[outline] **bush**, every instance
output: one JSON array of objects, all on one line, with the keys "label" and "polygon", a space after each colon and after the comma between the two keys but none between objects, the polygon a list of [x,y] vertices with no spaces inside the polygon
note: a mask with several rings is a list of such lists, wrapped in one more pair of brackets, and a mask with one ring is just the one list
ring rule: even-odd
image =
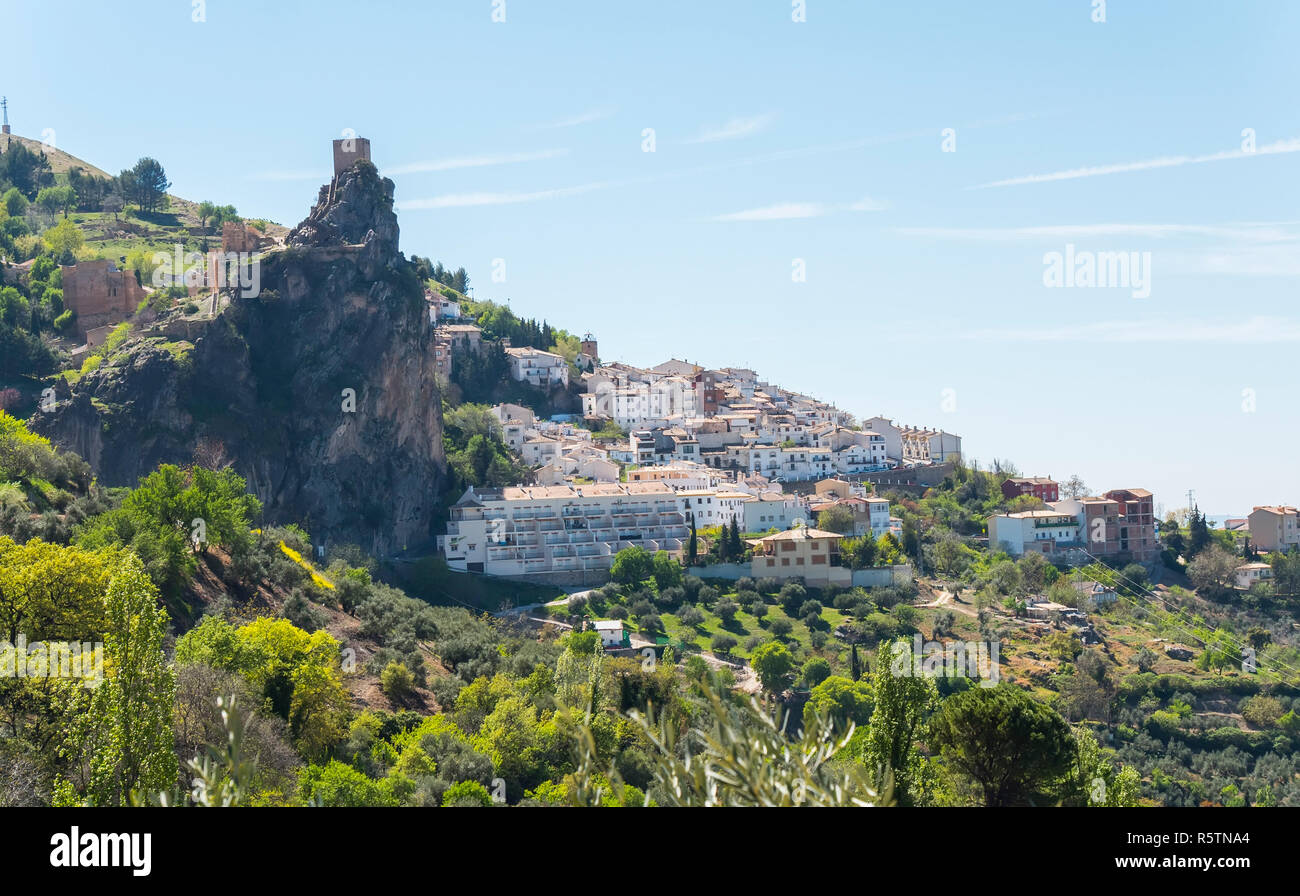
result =
[{"label": "bush", "polygon": [[684,588],[676,585],[661,589],[654,601],[659,607],[670,610],[679,606],[685,601],[686,595]]},{"label": "bush", "polygon": [[810,688],[815,687],[831,675],[831,667],[826,659],[819,657],[812,657],[802,667],[802,677],[806,686]]},{"label": "bush", "polygon": [[415,683],[414,674],[403,664],[392,660],[385,668],[380,675],[382,692],[393,701],[398,702],[405,700],[413,691]]},{"label": "bush", "polygon": [[694,627],[703,623],[705,619],[704,613],[694,606],[689,604],[682,607],[677,614],[679,621],[684,625],[690,627]]},{"label": "bush", "polygon": [[787,615],[794,616],[798,615],[797,611],[806,598],[806,590],[803,586],[796,583],[788,583],[780,589],[779,600]]},{"label": "bush", "polygon": [[442,802],[442,807],[491,807],[493,803],[490,793],[485,786],[476,781],[463,781],[454,784],[445,791]]},{"label": "bush", "polygon": [[282,615],[294,625],[310,633],[324,628],[328,620],[327,615],[321,610],[312,605],[306,597],[301,589],[295,589],[293,593],[285,603]]}]

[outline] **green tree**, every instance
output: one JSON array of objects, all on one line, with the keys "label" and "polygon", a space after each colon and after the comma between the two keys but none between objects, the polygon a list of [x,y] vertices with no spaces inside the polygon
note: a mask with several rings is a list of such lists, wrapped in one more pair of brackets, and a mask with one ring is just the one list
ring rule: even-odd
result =
[{"label": "green tree", "polygon": [[939,752],[952,772],[977,790],[984,805],[997,806],[1031,804],[1044,799],[1043,794],[1068,771],[1076,750],[1068,724],[1056,711],[1040,703],[1015,686],[1003,682],[992,688],[974,688],[948,697],[930,722],[928,745]]},{"label": "green tree", "polygon": [[779,694],[786,688],[794,663],[793,656],[785,645],[777,641],[772,641],[759,646],[750,654],[750,664],[755,671],[764,690],[772,694]]},{"label": "green tree", "polygon": [[807,728],[815,717],[831,720],[837,732],[845,732],[850,724],[859,726],[867,724],[871,716],[874,700],[872,684],[867,681],[857,681],[841,676],[830,675],[812,687],[809,698],[804,708],[804,724]]},{"label": "green tree", "polygon": [[375,781],[353,767],[336,760],[330,760],[325,766],[309,765],[299,772],[299,788],[305,802],[326,807],[380,807],[397,805],[387,781]]},{"label": "green tree", "polygon": [[161,164],[150,157],[140,158],[133,168],[122,172],[119,178],[128,199],[136,203],[142,211],[153,211],[161,207],[166,208],[166,191],[171,185]]},{"label": "green tree", "polygon": [[631,545],[620,550],[616,555],[611,566],[611,578],[616,582],[626,585],[638,584],[652,575],[654,565],[652,555],[639,545]]},{"label": "green tree", "polygon": [[821,530],[847,535],[852,534],[854,526],[854,516],[851,510],[843,505],[835,504],[822,511],[818,514],[816,527]]},{"label": "green tree", "polygon": [[1140,793],[1140,776],[1134,767],[1122,766],[1117,770],[1112,760],[1113,752],[1102,748],[1093,733],[1086,728],[1081,727],[1074,730],[1075,753],[1072,765],[1062,788],[1062,802],[1066,805],[1104,807],[1137,807]]},{"label": "green tree", "polygon": [[3,195],[3,203],[8,216],[12,218],[21,218],[25,215],[28,205],[28,200],[17,187],[10,187]]},{"label": "green tree", "polygon": [[906,641],[896,641],[882,649],[878,670],[873,676],[873,709],[862,757],[873,773],[892,776],[895,795],[901,805],[913,805],[923,785],[924,760],[916,748],[927,718],[934,710],[938,697],[934,682],[928,677],[915,673],[911,647]]},{"label": "green tree", "polygon": [[1235,570],[1238,563],[1236,558],[1217,544],[1211,544],[1201,550],[1189,564],[1187,572],[1189,579],[1195,588],[1211,599],[1221,599],[1232,593],[1232,587],[1235,580]]},{"label": "green tree", "polygon": [[444,792],[442,807],[490,807],[494,804],[490,793],[484,785],[476,781],[462,781],[453,785]]},{"label": "green tree", "polygon": [[680,564],[666,551],[660,550],[653,555],[652,574],[660,591],[672,587],[681,586],[683,578],[683,571]]},{"label": "green tree", "polygon": [[214,215],[217,211],[217,207],[213,202],[205,200],[200,202],[196,210],[200,221],[200,226],[203,230],[207,231],[207,223]]},{"label": "green tree", "polygon": [[801,678],[807,687],[814,688],[831,675],[831,668],[829,662],[822,657],[814,656],[807,660],[804,664],[801,671]]},{"label": "green tree", "polygon": [[54,186],[40,189],[36,201],[39,206],[51,216],[61,211],[66,219],[69,210],[75,207],[77,197],[74,190],[68,186]]},{"label": "green tree", "polygon": [[1199,555],[1204,549],[1210,545],[1212,540],[1207,520],[1204,514],[1200,512],[1198,507],[1194,506],[1188,513],[1188,539],[1186,557],[1190,560]]},{"label": "green tree", "polygon": [[84,236],[78,227],[70,220],[65,219],[55,226],[45,231],[42,235],[42,239],[52,256],[62,263],[72,263],[66,260],[84,245]]},{"label": "green tree", "polygon": [[176,679],[162,650],[168,627],[167,613],[157,605],[157,591],[139,559],[128,553],[118,566],[105,596],[107,623],[104,646],[108,676],[92,693],[86,713],[78,715],[72,725],[73,761],[84,761],[89,768],[84,795],[87,802],[94,806],[121,805],[134,798],[169,789],[177,778],[178,764],[173,748],[172,716]]}]

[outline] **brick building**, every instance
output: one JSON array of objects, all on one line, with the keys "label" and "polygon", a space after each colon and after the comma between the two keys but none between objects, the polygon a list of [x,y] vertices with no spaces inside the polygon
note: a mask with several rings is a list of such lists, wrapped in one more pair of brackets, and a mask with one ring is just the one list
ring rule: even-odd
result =
[{"label": "brick building", "polygon": [[1143,489],[1118,489],[1106,492],[1102,497],[1085,497],[1056,502],[1052,509],[1073,514],[1078,521],[1081,540],[1091,554],[1104,557],[1144,561],[1158,555],[1159,545],[1156,535],[1153,498],[1150,491]]},{"label": "brick building", "polygon": [[82,337],[90,330],[122,321],[132,314],[146,295],[136,279],[134,272],[118,270],[112,262],[105,260],[95,260],[62,267],[64,306],[75,313],[75,331]]},{"label": "brick building", "polygon": [[1012,477],[1004,481],[1002,485],[1002,491],[1005,497],[1010,500],[1021,495],[1030,495],[1039,499],[1045,503],[1053,503],[1059,500],[1059,484],[1047,477]]}]

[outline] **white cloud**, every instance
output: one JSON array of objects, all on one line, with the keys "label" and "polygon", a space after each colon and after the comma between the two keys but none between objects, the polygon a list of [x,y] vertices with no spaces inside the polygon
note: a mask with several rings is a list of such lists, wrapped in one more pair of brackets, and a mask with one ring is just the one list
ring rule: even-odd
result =
[{"label": "white cloud", "polygon": [[617,110],[613,108],[600,108],[590,110],[576,115],[532,126],[531,129],[538,130],[560,129],[577,126],[603,120],[613,116]]},{"label": "white cloud", "polygon": [[[569,149],[550,149],[531,152],[490,154],[417,161],[383,168],[381,173],[387,176],[505,165],[555,158],[568,155]],[[308,180],[325,181],[331,178],[328,169],[308,170],[307,169],[258,172],[250,175],[250,179],[262,181],[295,181]]]},{"label": "white cloud", "polygon": [[1200,225],[1157,223],[1152,224],[1124,223],[1080,224],[993,228],[897,227],[895,231],[901,235],[975,241],[999,241],[1008,242],[1115,237],[1134,237],[1152,239],[1162,239],[1182,237],[1201,237],[1256,242],[1288,242],[1300,240],[1300,229],[1295,221],[1233,223],[1222,225]]},{"label": "white cloud", "polygon": [[328,180],[330,176],[327,169],[310,170],[304,169],[297,170],[276,170],[251,173],[249,179],[260,181],[280,181]]},{"label": "white cloud", "polygon": [[876,200],[869,197],[865,197],[849,205],[849,210],[854,211],[882,211],[888,209],[888,204],[882,201]]},{"label": "white cloud", "polygon": [[494,154],[420,161],[387,167],[382,171],[386,175],[395,175],[432,172],[523,163],[560,157],[568,154],[568,149],[554,149],[533,152]]},{"label": "white cloud", "polygon": [[786,202],[714,216],[711,220],[723,222],[745,222],[805,219],[820,217],[839,212],[848,211],[858,212],[883,210],[888,207],[886,203],[866,197],[850,204],[832,204],[817,202]]},{"label": "white cloud", "polygon": [[1194,321],[1181,318],[1165,320],[1137,319],[1102,321],[1090,324],[1070,324],[1052,327],[981,329],[962,334],[965,339],[979,341],[1114,343],[1156,343],[1259,344],[1300,343],[1300,320],[1269,316],[1253,316],[1248,318],[1224,321]]},{"label": "white cloud", "polygon": [[829,213],[830,207],[822,203],[810,202],[787,202],[715,216],[712,220],[719,221],[765,221],[803,219],[819,217]]},{"label": "white cloud", "polygon": [[601,182],[569,187],[527,192],[488,192],[449,194],[427,198],[401,201],[394,204],[399,210],[405,211],[512,204],[541,201],[568,197],[604,188],[609,183]]},{"label": "white cloud", "polygon": [[1057,181],[1164,168],[1178,167],[1186,165],[1270,155],[1300,152],[1300,138],[1288,138],[1258,147],[1253,153],[1238,149],[1198,155],[1181,155],[1160,157],[1132,162],[1084,167],[1054,172],[1016,177],[973,186],[966,189],[981,189]]},{"label": "white cloud", "polygon": [[717,142],[738,139],[754,135],[767,128],[774,118],[770,113],[746,118],[733,118],[721,125],[704,127],[698,135],[683,141],[688,144]]}]

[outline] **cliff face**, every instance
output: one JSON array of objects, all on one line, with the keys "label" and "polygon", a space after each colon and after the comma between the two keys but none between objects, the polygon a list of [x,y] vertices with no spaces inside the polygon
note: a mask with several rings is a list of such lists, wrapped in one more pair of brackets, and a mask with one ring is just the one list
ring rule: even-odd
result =
[{"label": "cliff face", "polygon": [[416,275],[398,251],[398,225],[392,208],[393,183],[363,161],[323,188],[313,212],[289,234],[286,248],[262,258],[258,297],[233,296],[231,304],[194,338],[192,350],[164,338],[140,339],[84,377],[50,411],[33,417],[32,427],[86,458],[105,485],[132,485],[160,463],[188,463],[200,447],[218,445],[265,505],[267,522],[301,522],[318,543],[352,541],[379,555],[427,539],[445,472],[440,401],[435,385],[433,337]]}]

